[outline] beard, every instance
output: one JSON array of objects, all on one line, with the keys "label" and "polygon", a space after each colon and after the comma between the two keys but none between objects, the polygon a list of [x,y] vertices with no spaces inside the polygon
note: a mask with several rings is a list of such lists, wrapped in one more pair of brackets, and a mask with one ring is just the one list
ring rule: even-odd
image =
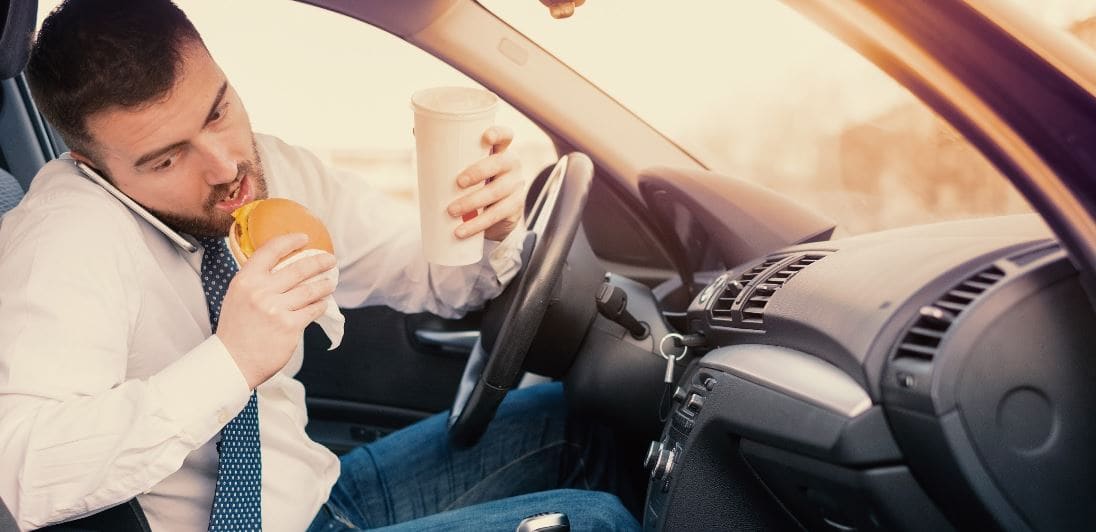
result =
[{"label": "beard", "polygon": [[233,182],[214,186],[202,206],[202,216],[193,216],[150,209],[148,210],[173,230],[196,237],[226,237],[234,220],[230,213],[223,212],[215,208],[216,204],[228,197],[230,191],[246,177],[250,177],[252,200],[265,199],[268,193],[263,168],[256,144],[253,138],[252,160],[242,161],[237,164],[237,175]]}]

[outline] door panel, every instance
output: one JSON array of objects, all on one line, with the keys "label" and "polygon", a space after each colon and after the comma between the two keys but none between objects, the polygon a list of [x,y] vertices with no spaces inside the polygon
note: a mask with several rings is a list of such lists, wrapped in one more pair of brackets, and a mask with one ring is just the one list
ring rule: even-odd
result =
[{"label": "door panel", "polygon": [[337,451],[352,443],[363,443],[434,413],[448,409],[454,396],[467,356],[466,352],[424,343],[415,339],[415,330],[442,333],[479,331],[480,313],[474,313],[459,320],[446,320],[427,313],[406,315],[386,307],[369,307],[360,309],[343,309],[346,320],[344,341],[336,350],[328,351],[329,342],[318,326],[311,325],[305,334],[305,359],[297,378],[306,386],[310,421],[308,429],[313,438]]},{"label": "door panel", "polygon": [[371,442],[393,431],[425,418],[431,414],[422,411],[382,405],[366,404],[346,400],[309,397],[306,401],[310,418],[307,427],[307,432],[313,440],[322,444],[338,454],[343,454],[362,444]]}]

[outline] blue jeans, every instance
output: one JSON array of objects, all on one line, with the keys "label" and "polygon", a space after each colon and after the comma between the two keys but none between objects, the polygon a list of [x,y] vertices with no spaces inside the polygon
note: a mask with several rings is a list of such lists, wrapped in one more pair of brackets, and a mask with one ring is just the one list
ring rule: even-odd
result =
[{"label": "blue jeans", "polygon": [[326,503],[309,527],[310,532],[381,528],[386,531],[435,530],[513,531],[522,518],[541,512],[555,511],[567,514],[573,531],[640,530],[637,522],[614,495],[590,489],[615,490],[617,480],[614,448],[600,430],[575,419],[568,419],[561,385],[552,383],[510,392],[480,442],[468,450],[452,448],[447,441],[447,414],[438,414],[357,449],[341,457],[341,474]]}]

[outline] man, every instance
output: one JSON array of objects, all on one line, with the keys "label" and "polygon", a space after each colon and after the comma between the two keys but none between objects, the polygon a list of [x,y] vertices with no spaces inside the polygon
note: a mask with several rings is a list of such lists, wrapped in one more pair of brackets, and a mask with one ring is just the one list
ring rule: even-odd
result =
[{"label": "man", "polygon": [[[44,21],[26,71],[36,100],[72,151],[41,169],[25,199],[0,225],[0,471],[0,495],[24,529],[74,519],[137,497],[154,530],[344,530],[400,524],[407,529],[512,529],[524,515],[545,511],[566,511],[575,530],[637,527],[613,495],[551,487],[606,487],[610,477],[591,468],[592,431],[566,418],[558,387],[539,387],[511,394],[482,443],[468,451],[448,448],[443,417],[436,417],[339,458],[306,437],[303,386],[292,377],[301,365],[301,332],[320,315],[330,294],[343,306],[382,305],[455,317],[497,295],[521,265],[517,248],[524,187],[516,159],[505,151],[513,135],[499,126],[483,134],[495,152],[454,177],[469,191],[450,206],[451,216],[482,209],[482,214],[459,226],[458,236],[486,234],[485,259],[479,264],[461,268],[431,266],[422,259],[413,215],[348,175],[330,170],[308,152],[253,132],[241,101],[184,14],[167,0],[68,0]],[[228,262],[223,242],[236,206],[266,196],[288,197],[302,203],[327,222],[338,256],[316,255],[274,272],[274,265],[303,244],[301,235],[287,235],[262,246],[236,273]],[[80,173],[75,162],[87,164],[170,228],[162,231]],[[339,268],[338,288],[321,274]]]}]

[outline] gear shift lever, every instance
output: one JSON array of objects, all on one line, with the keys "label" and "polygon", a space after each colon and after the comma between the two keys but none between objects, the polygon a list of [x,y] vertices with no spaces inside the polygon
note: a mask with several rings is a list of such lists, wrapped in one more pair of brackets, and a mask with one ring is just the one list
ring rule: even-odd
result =
[{"label": "gear shift lever", "polygon": [[545,512],[530,516],[522,520],[518,525],[515,532],[570,532],[570,526],[568,517],[564,513],[556,512]]}]

